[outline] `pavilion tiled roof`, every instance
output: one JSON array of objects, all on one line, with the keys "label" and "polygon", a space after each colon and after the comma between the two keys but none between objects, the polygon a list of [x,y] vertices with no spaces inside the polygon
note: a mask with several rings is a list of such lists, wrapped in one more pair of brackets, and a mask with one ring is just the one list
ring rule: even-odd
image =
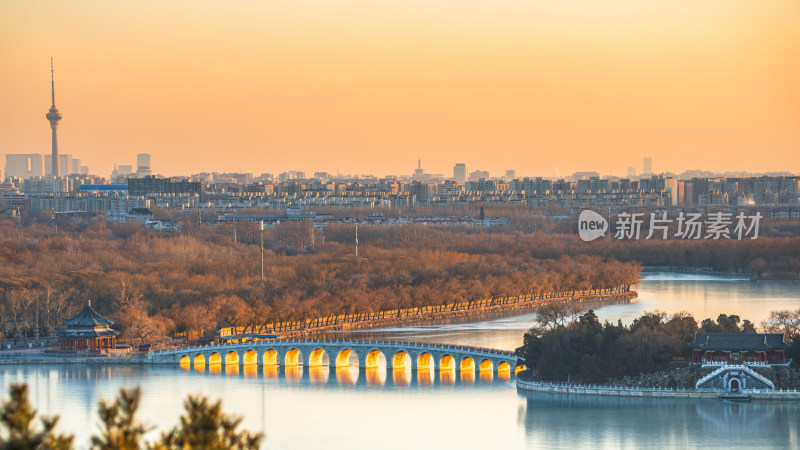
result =
[{"label": "pavilion tiled roof", "polygon": [[102,316],[91,307],[91,301],[87,299],[86,305],[76,316],[63,322],[63,325],[70,327],[91,327],[107,325],[108,326],[112,325],[114,322]]},{"label": "pavilion tiled roof", "polygon": [[787,346],[784,342],[784,335],[781,333],[771,333],[767,334],[753,333],[696,333],[694,340],[690,345],[693,349],[714,350],[766,350],[786,348]]}]

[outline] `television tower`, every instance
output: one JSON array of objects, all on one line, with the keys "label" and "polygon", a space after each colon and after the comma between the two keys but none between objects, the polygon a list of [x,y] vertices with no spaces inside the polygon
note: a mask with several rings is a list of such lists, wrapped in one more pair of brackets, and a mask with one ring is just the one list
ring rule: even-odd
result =
[{"label": "television tower", "polygon": [[50,125],[52,132],[52,144],[51,167],[51,174],[56,177],[60,177],[60,168],[57,141],[57,128],[58,122],[62,117],[61,113],[56,109],[54,98],[54,86],[53,63],[53,59],[51,56],[51,91],[52,103],[46,117],[50,123]]}]

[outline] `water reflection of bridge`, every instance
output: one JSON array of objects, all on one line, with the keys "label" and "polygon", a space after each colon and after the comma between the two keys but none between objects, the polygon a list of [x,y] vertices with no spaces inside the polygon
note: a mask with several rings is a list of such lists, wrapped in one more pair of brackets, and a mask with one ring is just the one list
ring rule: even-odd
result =
[{"label": "water reflection of bridge", "polygon": [[266,340],[253,342],[190,347],[153,352],[148,356],[153,363],[170,363],[197,370],[221,371],[223,366],[228,373],[234,368],[252,372],[252,368],[262,366],[266,377],[268,368],[283,365],[288,376],[291,368],[306,367],[311,371],[319,367],[336,367],[338,376],[340,369],[352,367],[366,368],[368,378],[371,369],[383,368],[392,370],[407,369],[425,372],[437,370],[441,373],[456,372],[471,374],[497,374],[501,378],[523,369],[517,363],[517,357],[511,352],[486,348],[413,342],[300,340]]},{"label": "water reflection of bridge", "polygon": [[389,386],[400,387],[407,386],[416,387],[458,385],[492,385],[495,381],[506,382],[511,379],[511,372],[482,372],[449,370],[435,371],[431,369],[412,370],[408,367],[387,369],[384,365],[367,369],[354,366],[331,367],[327,366],[317,366],[305,367],[301,365],[285,366],[274,365],[260,366],[254,364],[225,366],[221,364],[193,367],[189,364],[181,364],[180,368],[188,372],[210,375],[249,379],[259,379],[269,383],[281,383],[289,385],[334,386],[363,386],[378,387]]}]

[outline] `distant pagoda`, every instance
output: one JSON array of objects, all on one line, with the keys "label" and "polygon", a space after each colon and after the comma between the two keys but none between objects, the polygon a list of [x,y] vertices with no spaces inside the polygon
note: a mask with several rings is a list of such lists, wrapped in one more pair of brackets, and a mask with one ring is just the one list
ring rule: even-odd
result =
[{"label": "distant pagoda", "polygon": [[59,333],[60,341],[60,348],[63,350],[107,350],[116,348],[116,336],[120,333],[110,328],[114,322],[102,316],[91,307],[91,300],[87,300],[84,308],[74,317],[63,322],[66,329]]}]

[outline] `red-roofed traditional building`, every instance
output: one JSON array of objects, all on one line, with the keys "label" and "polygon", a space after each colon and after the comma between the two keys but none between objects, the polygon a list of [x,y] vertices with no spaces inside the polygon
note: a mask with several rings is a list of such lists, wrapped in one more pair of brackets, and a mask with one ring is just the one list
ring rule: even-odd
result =
[{"label": "red-roofed traditional building", "polygon": [[693,362],[706,365],[737,364],[783,365],[788,364],[788,345],[784,340],[784,334],[728,333],[696,333],[694,341],[689,344],[693,352]]},{"label": "red-roofed traditional building", "polygon": [[97,313],[91,306],[91,301],[87,299],[86,305],[76,316],[63,322],[66,329],[59,334],[60,340],[60,349],[65,350],[104,350],[116,348],[116,336],[120,333],[110,328],[113,322]]}]

